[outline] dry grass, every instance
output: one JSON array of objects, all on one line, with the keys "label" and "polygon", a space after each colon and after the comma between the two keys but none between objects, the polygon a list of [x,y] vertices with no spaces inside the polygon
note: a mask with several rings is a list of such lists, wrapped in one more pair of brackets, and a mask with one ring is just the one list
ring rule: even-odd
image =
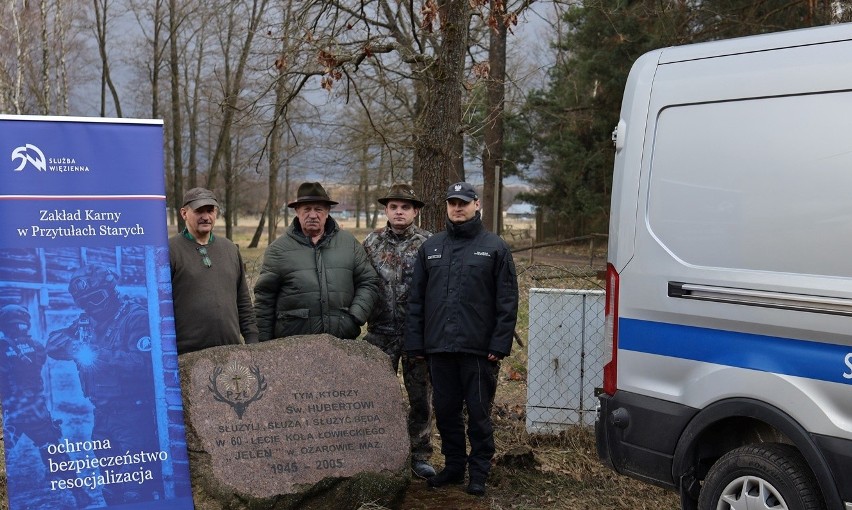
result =
[{"label": "dry grass", "polygon": [[[674,510],[680,507],[678,499],[674,493],[621,476],[605,467],[597,457],[593,430],[587,427],[577,426],[552,436],[528,434],[525,429],[525,414],[526,384],[522,381],[512,381],[504,379],[500,384],[495,400],[495,429],[497,449],[496,464],[490,480],[494,492],[490,509],[639,509]],[[525,453],[528,448],[534,461],[517,461],[517,455]]]}]

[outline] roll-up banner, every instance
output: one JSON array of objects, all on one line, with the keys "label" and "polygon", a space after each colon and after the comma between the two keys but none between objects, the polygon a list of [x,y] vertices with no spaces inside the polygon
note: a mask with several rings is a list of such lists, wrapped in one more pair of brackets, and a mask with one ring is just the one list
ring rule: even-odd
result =
[{"label": "roll-up banner", "polygon": [[162,121],[63,117],[0,116],[0,197],[0,385],[9,507],[13,510],[107,508],[136,509],[193,509],[175,342],[168,253]]}]

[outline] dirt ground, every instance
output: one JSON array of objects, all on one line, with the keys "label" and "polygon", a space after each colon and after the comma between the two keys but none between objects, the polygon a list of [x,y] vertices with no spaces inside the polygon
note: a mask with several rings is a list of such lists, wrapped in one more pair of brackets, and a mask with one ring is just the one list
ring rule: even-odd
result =
[{"label": "dirt ground", "polygon": [[[413,480],[401,508],[407,510],[438,510],[461,509],[484,510],[574,510],[635,509],[676,510],[680,507],[676,494],[618,475],[602,465],[596,455],[593,429],[586,427],[575,427],[556,436],[529,435],[525,429],[526,381],[511,380],[504,362],[500,384],[496,395],[493,415],[497,450],[488,483],[488,492],[481,498],[465,494],[463,485],[437,489],[429,488],[423,480]],[[436,446],[436,454],[432,456],[436,466],[441,465],[440,438],[435,430],[433,438]]]}]

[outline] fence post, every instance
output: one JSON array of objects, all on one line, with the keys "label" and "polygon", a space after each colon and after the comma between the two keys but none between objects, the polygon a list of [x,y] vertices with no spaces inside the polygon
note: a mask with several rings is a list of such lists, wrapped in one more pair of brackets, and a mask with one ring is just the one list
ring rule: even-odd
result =
[{"label": "fence post", "polygon": [[535,236],[531,235],[530,238],[530,265],[534,265],[534,254]]},{"label": "fence post", "polygon": [[590,269],[594,264],[594,254],[595,242],[595,238],[593,235],[590,239],[590,243],[589,250],[590,252],[589,265]]}]

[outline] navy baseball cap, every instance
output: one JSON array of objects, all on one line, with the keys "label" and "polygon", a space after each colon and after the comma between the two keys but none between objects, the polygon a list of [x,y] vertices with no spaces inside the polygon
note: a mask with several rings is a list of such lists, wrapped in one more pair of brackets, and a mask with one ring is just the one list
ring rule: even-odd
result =
[{"label": "navy baseball cap", "polygon": [[447,200],[454,198],[460,199],[466,202],[470,202],[478,199],[478,195],[472,185],[466,182],[459,182],[449,186],[446,199]]}]

